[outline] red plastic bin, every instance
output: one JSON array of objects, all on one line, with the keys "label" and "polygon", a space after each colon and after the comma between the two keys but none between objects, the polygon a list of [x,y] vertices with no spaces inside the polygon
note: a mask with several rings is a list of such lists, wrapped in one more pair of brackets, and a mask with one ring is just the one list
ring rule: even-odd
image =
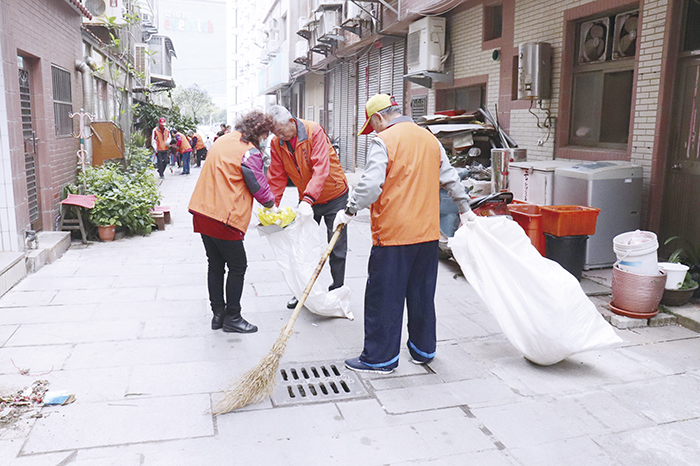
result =
[{"label": "red plastic bin", "polygon": [[545,253],[545,237],[542,230],[542,216],[539,205],[524,203],[520,202],[515,204],[512,203],[508,205],[510,213],[513,218],[524,230],[531,242],[543,257]]},{"label": "red plastic bin", "polygon": [[542,222],[542,231],[558,237],[582,235],[594,235],[596,227],[596,222],[600,209],[586,206],[566,205],[560,205],[556,206],[541,206]]}]

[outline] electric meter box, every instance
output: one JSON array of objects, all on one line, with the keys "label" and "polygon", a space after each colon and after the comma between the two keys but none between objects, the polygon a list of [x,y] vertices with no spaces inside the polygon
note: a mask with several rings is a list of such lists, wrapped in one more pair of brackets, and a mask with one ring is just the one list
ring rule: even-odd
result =
[{"label": "electric meter box", "polygon": [[542,161],[530,161],[514,162],[510,164],[510,174],[509,189],[514,194],[514,199],[538,205],[553,205],[554,178],[554,173],[556,168],[563,168],[572,167],[580,162],[565,160],[544,160]]},{"label": "electric meter box", "polygon": [[617,259],[613,246],[613,238],[622,233],[636,230],[640,227],[642,200],[643,170],[641,166],[622,161],[600,161],[596,162],[582,162],[572,167],[555,169],[554,182],[554,205],[577,205],[593,207],[601,209],[597,218],[595,234],[589,237],[587,243],[584,268],[586,270],[613,266]]},{"label": "electric meter box", "polygon": [[533,42],[529,43],[524,43],[519,45],[518,65],[518,100],[542,100],[551,98],[551,67],[552,51],[551,44],[543,42]]},{"label": "electric meter box", "polygon": [[445,37],[446,19],[442,17],[427,16],[410,24],[407,40],[407,52],[406,57],[408,74],[412,74],[426,71],[431,72],[441,72],[443,67],[442,60],[445,53]]}]

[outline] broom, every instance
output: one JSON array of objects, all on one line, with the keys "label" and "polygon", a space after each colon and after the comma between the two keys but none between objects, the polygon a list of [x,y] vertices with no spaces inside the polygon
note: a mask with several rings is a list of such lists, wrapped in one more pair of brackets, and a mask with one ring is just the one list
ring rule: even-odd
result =
[{"label": "broom", "polygon": [[222,400],[217,403],[213,411],[215,415],[225,414],[244,407],[250,404],[255,404],[272,395],[276,382],[276,374],[282,357],[285,353],[287,342],[291,335],[294,324],[315,282],[340,235],[341,231],[345,224],[340,224],[335,230],[321,259],[304,290],[289,320],[268,354],[262,358],[256,366],[245,373],[233,384],[231,389],[227,392]]}]

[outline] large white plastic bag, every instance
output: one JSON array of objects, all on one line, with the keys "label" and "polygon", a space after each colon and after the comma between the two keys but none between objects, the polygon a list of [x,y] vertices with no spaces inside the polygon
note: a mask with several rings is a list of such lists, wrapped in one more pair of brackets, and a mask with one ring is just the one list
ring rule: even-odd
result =
[{"label": "large white plastic bag", "polygon": [[[300,298],[327,247],[327,243],[322,235],[326,233],[325,226],[321,227],[310,217],[302,219],[298,216],[294,222],[281,230],[273,228],[260,227],[259,231],[266,236],[271,247],[275,253],[277,262],[288,285],[296,297]],[[328,285],[323,283],[329,267],[327,262],[304,303],[305,307],[315,314],[330,317],[344,317],[353,321],[354,317],[350,309],[351,291],[349,287],[345,285],[328,292]]]},{"label": "large white plastic bag", "polygon": [[511,343],[530,361],[542,365],[554,364],[575,353],[616,344],[622,341],[584,293],[577,279],[557,263],[541,256],[520,226],[506,217],[480,217],[460,228],[448,243],[466,278],[497,320],[503,332]]}]

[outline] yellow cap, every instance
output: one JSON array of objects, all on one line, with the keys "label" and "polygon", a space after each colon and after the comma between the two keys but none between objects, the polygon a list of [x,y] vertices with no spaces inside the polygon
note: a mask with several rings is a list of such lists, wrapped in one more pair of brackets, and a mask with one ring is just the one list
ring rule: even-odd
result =
[{"label": "yellow cap", "polygon": [[365,107],[366,121],[358,135],[365,135],[374,131],[374,129],[370,123],[370,119],[374,114],[391,106],[398,106],[398,104],[393,96],[386,94],[376,94],[367,101]]}]

